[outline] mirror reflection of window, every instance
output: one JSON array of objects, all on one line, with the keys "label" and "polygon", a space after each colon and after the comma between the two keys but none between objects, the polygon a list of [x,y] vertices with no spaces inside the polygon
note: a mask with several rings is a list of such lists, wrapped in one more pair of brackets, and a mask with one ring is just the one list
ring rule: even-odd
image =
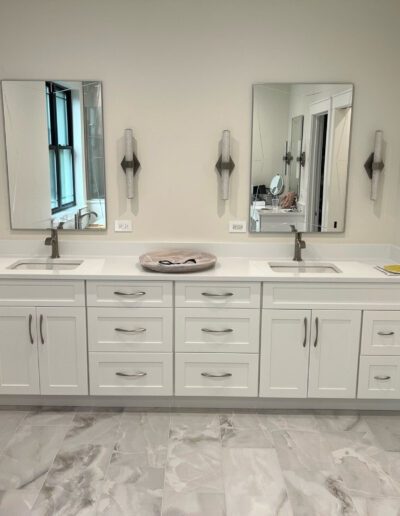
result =
[{"label": "mirror reflection of window", "polygon": [[35,81],[15,80],[5,80],[1,82],[4,113],[10,210],[12,229],[45,229],[63,223],[63,229],[106,229],[104,141],[102,107],[102,87],[100,81],[39,80]]},{"label": "mirror reflection of window", "polygon": [[52,82],[47,82],[46,86],[49,145],[51,200],[51,208],[53,214],[61,211],[76,205],[74,170],[73,126],[72,111],[71,91],[62,86]]}]

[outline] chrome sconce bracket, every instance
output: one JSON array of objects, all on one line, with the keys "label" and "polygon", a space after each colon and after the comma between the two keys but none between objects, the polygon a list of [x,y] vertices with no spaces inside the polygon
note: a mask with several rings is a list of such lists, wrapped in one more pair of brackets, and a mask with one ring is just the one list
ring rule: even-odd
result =
[{"label": "chrome sconce bracket", "polygon": [[290,165],[290,164],[293,159],[293,157],[290,151],[288,151],[282,158],[284,162],[288,165]]},{"label": "chrome sconce bracket", "polygon": [[383,161],[377,162],[374,161],[374,153],[372,152],[364,164],[364,167],[367,173],[369,178],[372,179],[373,175],[373,171],[382,171],[384,167],[384,163]]},{"label": "chrome sconce bracket", "polygon": [[125,173],[126,175],[127,169],[133,169],[133,171],[134,175],[135,175],[141,166],[140,162],[137,157],[136,154],[133,154],[133,160],[129,161],[127,161],[125,155],[121,162],[121,166]]},{"label": "chrome sconce bracket", "polygon": [[216,164],[216,168],[221,176],[222,176],[222,171],[226,170],[230,171],[229,172],[230,175],[235,167],[235,164],[231,157],[229,158],[229,162],[224,162],[222,161],[222,157],[221,155]]},{"label": "chrome sconce bracket", "polygon": [[296,161],[301,165],[299,166],[304,167],[306,162],[306,155],[304,150],[300,155],[300,156],[296,158]]}]

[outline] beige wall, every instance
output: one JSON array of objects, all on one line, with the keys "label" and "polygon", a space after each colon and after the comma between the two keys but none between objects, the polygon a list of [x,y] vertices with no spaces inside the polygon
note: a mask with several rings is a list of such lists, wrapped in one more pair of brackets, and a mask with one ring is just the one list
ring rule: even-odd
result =
[{"label": "beige wall", "polygon": [[[251,84],[257,82],[347,81],[355,84],[353,131],[350,165],[350,183],[346,234],[308,237],[321,242],[391,242],[396,234],[399,208],[398,182],[400,153],[399,137],[400,103],[398,99],[400,72],[398,61],[400,42],[399,30],[400,2],[395,0],[70,0],[0,0],[0,78],[98,79],[103,80],[109,229],[107,234],[88,236],[93,239],[108,238],[171,241],[269,241],[285,238],[274,236],[228,234],[229,219],[247,219],[250,157],[251,115]],[[139,159],[142,163],[136,200],[130,205],[124,197],[124,179],[120,168],[122,135],[125,127],[132,127],[138,142]],[[369,201],[369,181],[362,166],[372,148],[374,129],[384,129],[387,146],[383,188],[375,205]],[[217,176],[214,169],[222,129],[230,129],[233,137],[233,157],[237,165],[232,176],[231,199],[225,205],[217,199]],[[10,232],[9,225],[3,138],[0,134],[0,238],[38,237],[34,234]],[[113,219],[133,217],[134,234],[114,234]]]}]

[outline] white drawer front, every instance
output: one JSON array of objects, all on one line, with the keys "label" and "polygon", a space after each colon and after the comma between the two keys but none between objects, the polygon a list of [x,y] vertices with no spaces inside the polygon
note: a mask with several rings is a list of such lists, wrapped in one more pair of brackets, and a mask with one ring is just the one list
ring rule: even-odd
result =
[{"label": "white drawer front", "polygon": [[127,306],[146,307],[172,307],[172,282],[156,282],[150,281],[146,282],[130,281],[108,282],[103,282],[87,281],[87,302],[88,306],[121,307]]},{"label": "white drawer front", "polygon": [[358,389],[358,398],[365,399],[396,399],[400,398],[400,356],[360,356],[360,363]]},{"label": "white drawer front", "polygon": [[[319,308],[334,309],[357,308],[365,307],[378,310],[384,308],[400,308],[400,285],[393,284],[355,283],[332,283],[322,281],[318,283],[263,282],[263,308],[277,308],[308,309]],[[339,282],[341,274],[337,274]]]},{"label": "white drawer front", "polygon": [[252,354],[233,354],[185,353],[176,353],[175,358],[175,394],[183,396],[231,396],[235,397],[258,396],[258,355]]},{"label": "white drawer front", "polygon": [[13,279],[11,280],[0,280],[0,306],[85,306],[84,281],[56,280],[23,280]]},{"label": "white drawer front", "polygon": [[173,333],[172,308],[88,308],[88,323],[89,351],[131,351],[154,352],[171,352]]},{"label": "white drawer front", "polygon": [[240,310],[230,309],[221,309],[217,310],[209,308],[187,309],[177,308],[175,314],[175,351],[190,352],[236,352],[259,353],[259,329],[260,311],[256,309],[244,309]]},{"label": "white drawer front", "polygon": [[177,282],[175,286],[175,303],[177,307],[220,307],[243,308],[260,308],[260,283],[222,282]]},{"label": "white drawer front", "polygon": [[171,353],[150,354],[138,353],[109,353],[91,352],[89,355],[90,395],[128,395],[132,396],[139,395],[173,395],[173,375],[172,366],[173,362]]},{"label": "white drawer front", "polygon": [[367,355],[400,355],[400,311],[365,311],[363,317],[362,342],[362,354]]}]

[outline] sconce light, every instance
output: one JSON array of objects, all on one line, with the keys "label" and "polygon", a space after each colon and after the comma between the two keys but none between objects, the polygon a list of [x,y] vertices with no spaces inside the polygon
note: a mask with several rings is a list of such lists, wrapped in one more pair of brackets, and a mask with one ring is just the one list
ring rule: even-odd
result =
[{"label": "sconce light", "polygon": [[224,130],[222,136],[221,155],[216,164],[216,168],[221,176],[221,199],[225,200],[229,199],[229,178],[235,166],[235,164],[232,159],[230,155],[230,130]]},{"label": "sconce light", "polygon": [[126,175],[127,197],[128,199],[132,199],[134,196],[134,176],[140,167],[140,163],[135,154],[133,150],[133,134],[131,129],[125,129],[125,154],[123,160],[121,161],[121,165]]},{"label": "sconce light", "polygon": [[377,196],[380,174],[384,167],[384,163],[382,159],[383,147],[383,131],[379,130],[375,134],[375,141],[374,152],[370,154],[370,155],[364,165],[365,170],[366,170],[369,177],[372,181],[371,186],[371,193],[370,197],[374,202],[377,198]]}]

